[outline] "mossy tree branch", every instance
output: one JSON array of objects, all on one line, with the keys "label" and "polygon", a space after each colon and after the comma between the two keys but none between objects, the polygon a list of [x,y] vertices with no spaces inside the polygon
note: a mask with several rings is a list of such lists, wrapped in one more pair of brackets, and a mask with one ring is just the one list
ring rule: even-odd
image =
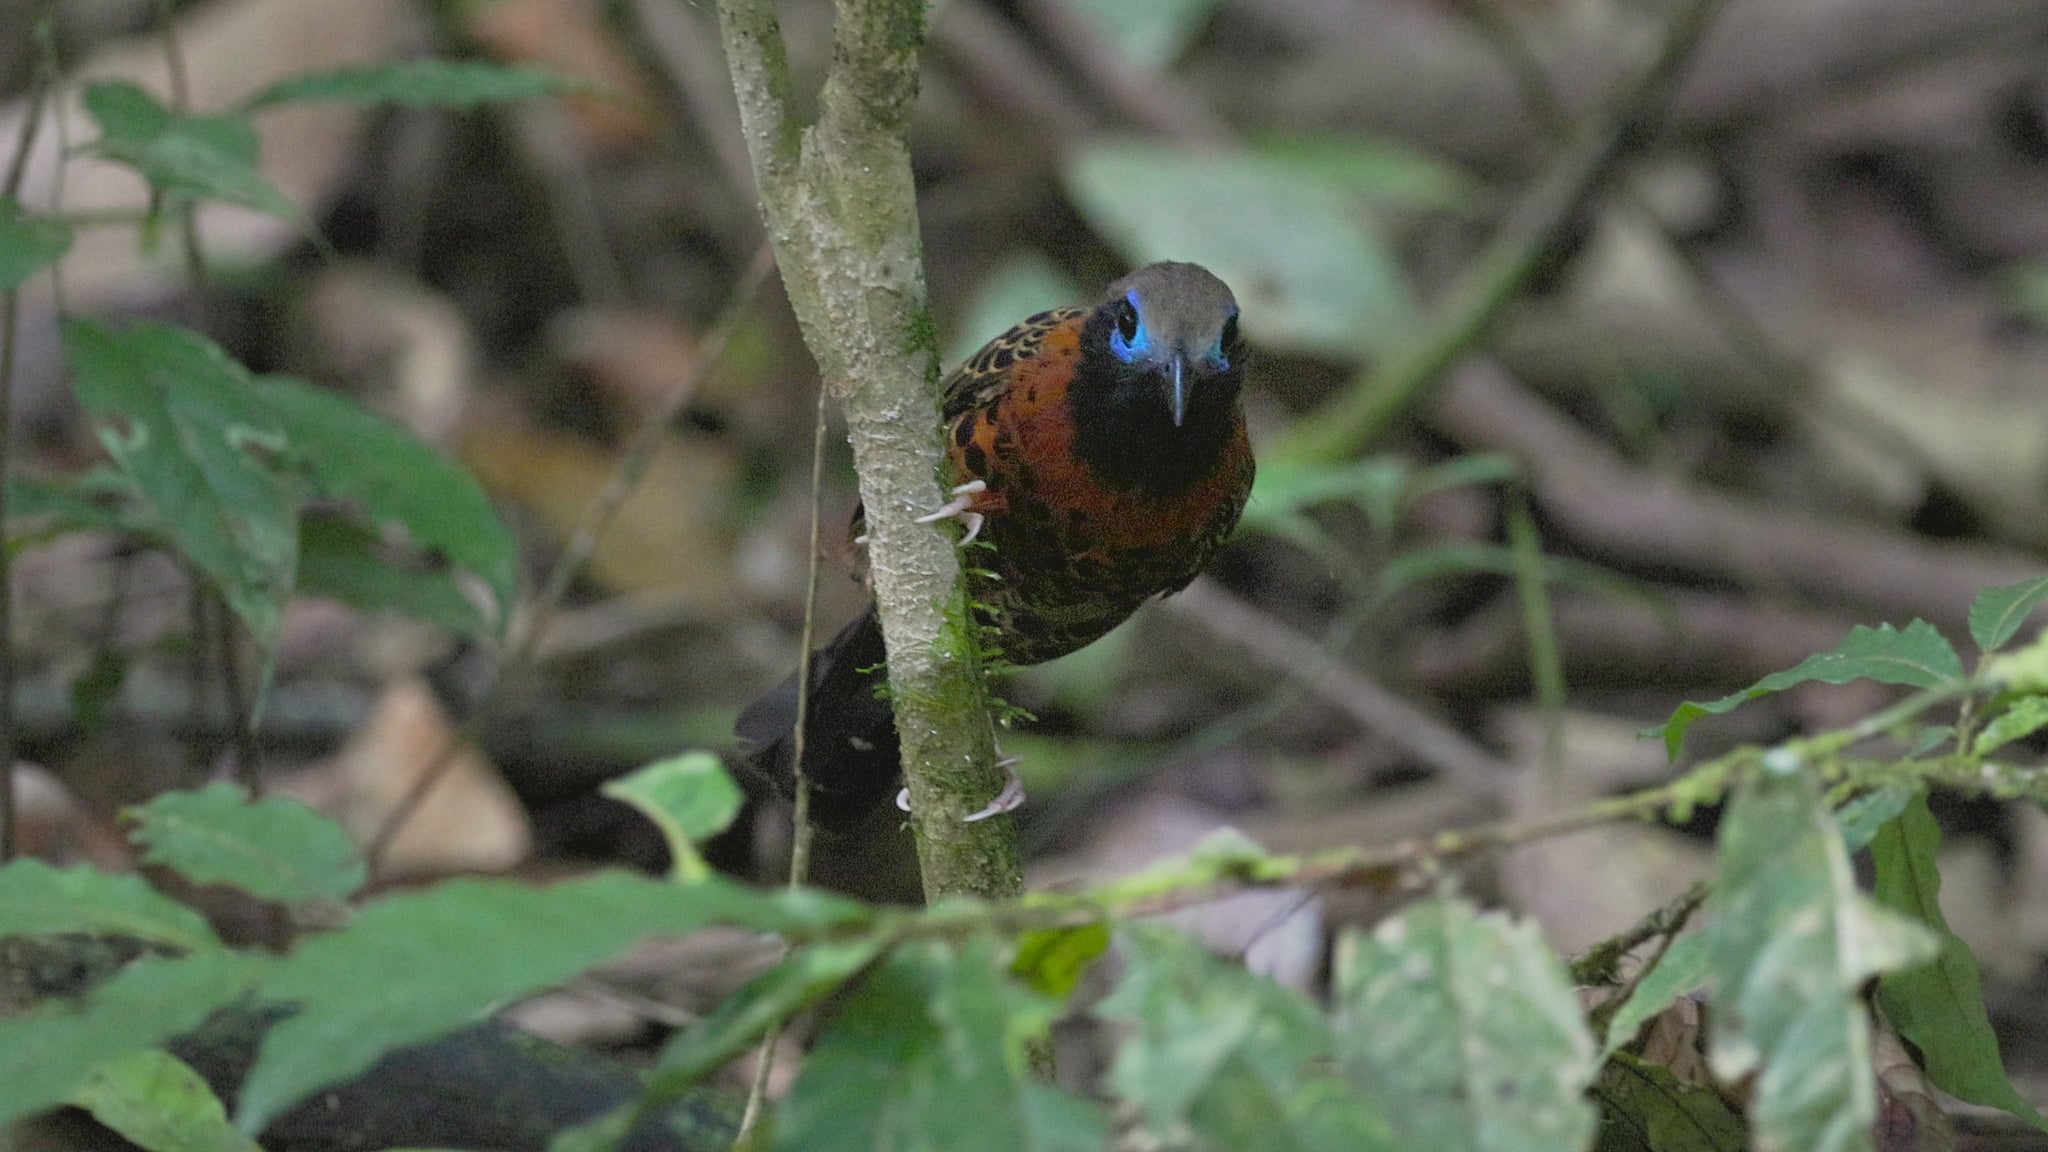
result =
[{"label": "mossy tree branch", "polygon": [[940,504],[936,338],[928,315],[907,139],[924,30],[924,0],[837,0],[834,60],[821,95],[819,122],[805,129],[796,123],[784,43],[769,0],[720,0],[720,24],[767,226],[790,299],[829,392],[845,411],[865,508],[872,576],[889,655],[889,672],[926,894],[1012,895],[1020,886],[1014,829],[1008,818],[961,823],[999,790],[984,690],[968,628],[951,530],[913,523],[916,516]]}]

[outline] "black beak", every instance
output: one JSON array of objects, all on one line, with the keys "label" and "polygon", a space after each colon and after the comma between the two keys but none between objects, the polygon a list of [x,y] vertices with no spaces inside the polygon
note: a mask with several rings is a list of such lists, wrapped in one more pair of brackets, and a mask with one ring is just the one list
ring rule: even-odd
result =
[{"label": "black beak", "polygon": [[1180,427],[1183,423],[1186,405],[1185,356],[1175,352],[1171,363],[1168,401],[1173,422],[1176,427]]}]

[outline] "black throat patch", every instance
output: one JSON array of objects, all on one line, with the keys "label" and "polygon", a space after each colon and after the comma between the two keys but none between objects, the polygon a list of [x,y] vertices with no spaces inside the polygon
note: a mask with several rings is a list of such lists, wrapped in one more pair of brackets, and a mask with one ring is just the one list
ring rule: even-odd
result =
[{"label": "black throat patch", "polygon": [[1081,360],[1066,395],[1075,427],[1075,453],[1103,485],[1161,497],[1176,495],[1212,474],[1235,429],[1238,396],[1243,377],[1242,348],[1229,349],[1228,370],[1203,372],[1191,364],[1185,419],[1175,427],[1165,400],[1165,381],[1155,372],[1120,361],[1108,347],[1114,318],[1109,309],[1102,307],[1089,316],[1080,338]]}]

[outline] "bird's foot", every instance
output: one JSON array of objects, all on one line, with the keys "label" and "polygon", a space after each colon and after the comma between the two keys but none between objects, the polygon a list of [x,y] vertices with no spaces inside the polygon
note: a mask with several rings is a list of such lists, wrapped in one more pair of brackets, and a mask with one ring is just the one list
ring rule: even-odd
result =
[{"label": "bird's foot", "polygon": [[[1021,756],[1003,756],[995,763],[1005,774],[1005,785],[995,798],[980,810],[962,818],[963,824],[976,822],[1020,808],[1027,798],[1022,781],[1015,769],[1023,761]],[[910,811],[909,788],[900,789],[896,799],[897,808],[905,812]]]},{"label": "bird's foot", "polygon": [[966,526],[966,533],[959,542],[959,547],[965,547],[977,538],[985,519],[982,513],[973,510],[974,497],[987,490],[986,481],[977,479],[954,487],[951,492],[952,499],[929,514],[916,518],[915,523],[923,524],[936,522],[947,519],[958,519]]}]

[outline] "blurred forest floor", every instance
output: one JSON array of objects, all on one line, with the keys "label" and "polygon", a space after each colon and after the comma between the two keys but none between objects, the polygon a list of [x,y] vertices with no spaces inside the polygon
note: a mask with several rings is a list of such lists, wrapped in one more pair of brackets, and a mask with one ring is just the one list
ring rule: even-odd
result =
[{"label": "blurred forest floor", "polygon": [[[2048,537],[2048,7],[2035,0],[1731,0],[1686,63],[1675,95],[1563,224],[1525,284],[1426,399],[1355,459],[1266,458],[1248,525],[1209,577],[1086,653],[1014,677],[1008,695],[1039,717],[1010,736],[1033,792],[1021,816],[1036,885],[1130,869],[1228,823],[1274,850],[1384,843],[1486,818],[1533,816],[1667,776],[1662,746],[1635,736],[1682,700],[1720,697],[1836,644],[1852,625],[1925,618],[1955,636],[1976,590],[2039,574]],[[308,213],[332,251],[284,221],[225,209],[202,214],[212,284],[194,299],[172,242],[147,251],[129,227],[85,231],[63,270],[64,307],[75,314],[192,316],[247,363],[347,389],[465,462],[522,534],[535,587],[602,494],[634,429],[691,388],[536,652],[497,689],[513,702],[389,847],[387,876],[662,864],[657,833],[597,786],[682,747],[726,748],[735,712],[794,663],[805,587],[815,373],[777,289],[739,293],[762,239],[711,10],[667,0],[499,0],[440,8],[397,0],[215,0],[180,7],[195,108],[223,107],[284,76],[431,52],[533,62],[587,79],[606,93],[477,113],[298,108],[264,119],[264,171]],[[1645,0],[955,0],[937,7],[915,147],[932,302],[951,361],[1034,309],[1087,297],[1132,265],[1165,257],[1203,261],[1235,286],[1257,356],[1247,401],[1262,448],[1317,429],[1330,403],[1428,326],[1505,221],[1519,220],[1588,127],[1607,122],[1681,5]],[[180,568],[84,533],[22,554],[15,585],[31,851],[127,867],[117,807],[214,776],[231,740]],[[421,622],[304,599],[290,613],[262,744],[268,778],[372,839],[492,676],[501,653]],[[2048,816],[2033,806],[1949,804],[1944,907],[1986,966],[1988,998],[2020,1091],[2048,1104]],[[1702,875],[1712,817],[1691,828],[1622,827],[1519,850],[1474,868],[1468,886],[1536,918],[1567,953],[1621,930]],[[629,1049],[739,979],[733,965],[658,956],[516,1010],[522,1024],[575,1041]],[[1286,979],[1313,980],[1329,927],[1377,915],[1372,898],[1244,898],[1203,913],[1200,930]],[[17,401],[28,472],[77,468],[98,450],[63,385],[52,300],[26,296]],[[147,0],[62,0],[57,43],[71,80],[125,74],[162,90],[164,75]],[[1866,716],[1888,689],[1807,686],[1700,725],[1695,756]],[[1525,506],[1545,554],[1563,696],[1546,711],[1508,537]],[[829,846],[824,878],[869,895],[905,895],[904,855],[885,815],[870,837]],[[838,533],[854,499],[844,444],[829,455],[821,629],[860,606]],[[0,92],[27,87],[39,3],[0,1]],[[772,877],[787,815],[769,803],[722,848],[727,867]],[[60,195],[70,212],[134,208],[140,190],[102,166],[71,164]],[[780,3],[799,75],[816,77],[828,54],[829,4]],[[736,318],[724,355],[700,365],[699,344],[721,314]],[[47,204],[54,168],[32,166],[24,200]],[[21,133],[20,99],[0,111],[0,144]]]}]

